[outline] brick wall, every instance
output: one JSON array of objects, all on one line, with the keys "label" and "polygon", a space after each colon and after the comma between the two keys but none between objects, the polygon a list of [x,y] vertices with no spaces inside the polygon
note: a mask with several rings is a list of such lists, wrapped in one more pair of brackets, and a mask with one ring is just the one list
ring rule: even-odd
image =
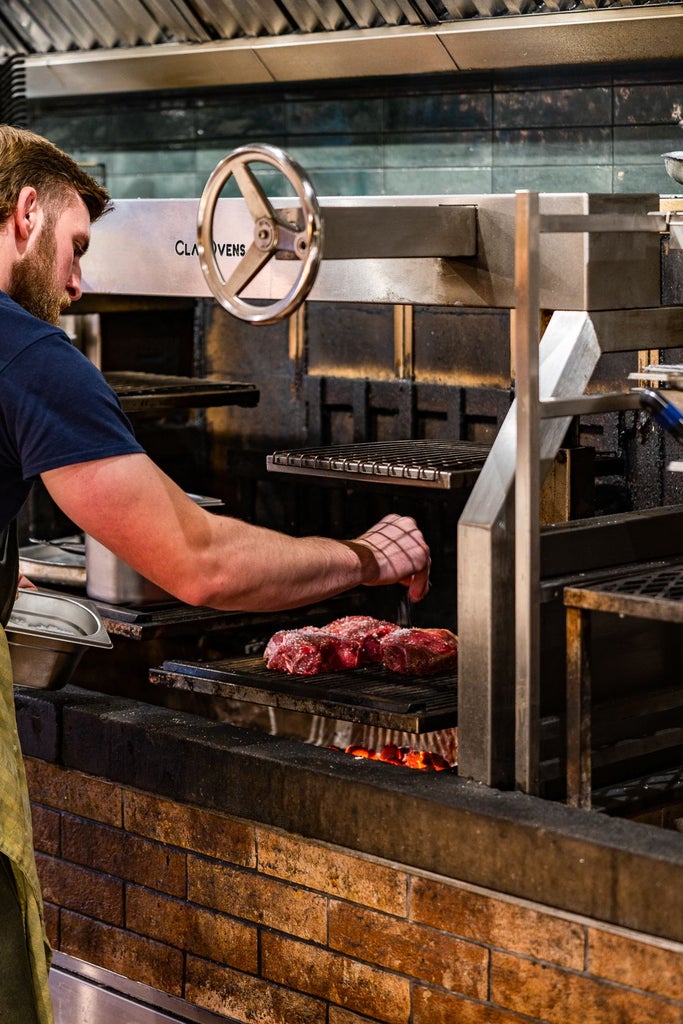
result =
[{"label": "brick wall", "polygon": [[26,765],[33,802],[35,841],[50,938],[55,948],[239,1021],[263,1024],[507,1024],[634,1024],[679,1024],[683,1018],[683,945],[614,927],[515,898],[289,834],[237,818],[170,801],[27,756]]}]

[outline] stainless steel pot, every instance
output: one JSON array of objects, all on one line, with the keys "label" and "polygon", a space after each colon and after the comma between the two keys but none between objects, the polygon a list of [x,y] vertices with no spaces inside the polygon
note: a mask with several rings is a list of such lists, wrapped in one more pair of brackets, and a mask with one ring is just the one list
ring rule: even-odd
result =
[{"label": "stainless steel pot", "polygon": [[665,164],[665,168],[670,177],[679,184],[683,184],[683,151],[675,151],[663,154]]},{"label": "stainless steel pot", "polygon": [[[175,598],[139,573],[103,545],[87,534],[85,540],[86,590],[89,598],[111,604],[118,605],[130,604],[135,606],[173,602]],[[190,494],[190,498],[201,507],[216,511],[225,507],[220,499]]]}]

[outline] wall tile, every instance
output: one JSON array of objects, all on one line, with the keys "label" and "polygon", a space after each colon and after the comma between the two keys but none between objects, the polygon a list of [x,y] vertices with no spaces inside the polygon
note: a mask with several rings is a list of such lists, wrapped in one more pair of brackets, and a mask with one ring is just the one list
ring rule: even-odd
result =
[{"label": "wall tile", "polygon": [[[477,1002],[421,986],[416,986],[413,993],[413,1024],[531,1024],[530,1019],[526,1014],[522,1015],[495,1007],[487,1003]],[[590,1024],[586,1019],[585,1024]]]},{"label": "wall tile", "polygon": [[453,195],[486,194],[491,191],[492,171],[488,166],[475,167],[422,168],[387,170],[384,175],[386,195]]},{"label": "wall tile", "polygon": [[632,85],[622,84],[614,89],[614,124],[669,124],[678,125],[683,119],[683,81],[670,84],[653,82],[649,84]]},{"label": "wall tile", "polygon": [[38,805],[34,803],[31,808],[34,848],[44,853],[55,856],[59,854],[60,848],[60,816],[58,812]]},{"label": "wall tile", "polygon": [[183,955],[180,951],[89,918],[62,910],[61,921],[61,951],[121,975],[128,979],[148,985],[175,996],[182,996]]},{"label": "wall tile", "polygon": [[405,915],[407,879],[404,873],[384,864],[363,858],[357,858],[336,849],[312,843],[306,844],[306,857],[302,857],[301,844],[286,835],[259,829],[259,870],[294,883],[394,914]]},{"label": "wall tile", "polygon": [[636,1021],[640,1024],[680,1024],[683,1007],[647,996],[633,990],[594,980],[578,974],[558,970],[513,956],[494,952],[492,958],[491,1000],[498,1005],[545,1020],[550,1024],[564,1024],[568,1021],[598,1021],[602,1024],[623,1024]]},{"label": "wall tile", "polygon": [[612,193],[612,167],[608,165],[604,166],[573,164],[568,166],[556,165],[537,166],[495,167],[492,172],[493,193],[509,193],[521,189],[543,192],[579,192]]},{"label": "wall tile", "polygon": [[611,90],[605,86],[589,88],[569,88],[559,89],[545,88],[494,93],[493,102],[494,124],[495,129],[528,128],[532,127],[596,125],[609,124],[611,120]]},{"label": "wall tile", "polygon": [[373,912],[340,901],[330,901],[329,944],[332,949],[379,965],[393,971],[478,999],[486,999],[488,992],[488,974],[489,952],[483,946],[457,939],[445,932],[408,923],[404,920]]},{"label": "wall tile", "polygon": [[326,1003],[301,993],[291,992],[276,984],[190,956],[187,961],[186,999],[212,1012],[246,1024],[282,1024],[287,1021],[293,1024],[327,1024]]},{"label": "wall tile", "polygon": [[173,174],[153,173],[155,174],[109,175],[107,181],[108,190],[114,199],[135,198],[198,198],[196,175],[192,174]]},{"label": "wall tile", "polygon": [[[519,72],[501,82],[481,76],[434,76],[419,83],[353,83],[342,97],[330,87],[317,90],[309,85],[263,90],[209,90],[187,97],[139,94],[115,108],[102,98],[33,102],[34,126],[78,158],[104,164],[107,184],[117,198],[199,197],[213,168],[229,151],[243,144],[263,142],[280,146],[302,164],[320,195],[477,194],[527,188],[548,191],[642,192],[676,193],[667,176],[653,172],[660,153],[683,147],[683,82],[674,69],[662,69],[661,76],[620,73],[602,66],[581,74],[548,68],[542,75]],[[266,177],[270,195],[293,195],[292,191],[273,175]],[[234,179],[224,189],[225,196],[240,195]],[[500,173],[515,166],[515,174]]]},{"label": "wall tile", "polygon": [[37,854],[36,859],[41,887],[45,899],[80,914],[84,914],[112,925],[123,925],[123,883],[118,880],[63,861],[56,860],[43,854]]},{"label": "wall tile", "polygon": [[82,821],[65,815],[62,826],[62,855],[65,859],[124,880],[132,880],[155,889],[179,896],[186,896],[186,868],[185,855],[162,844],[140,839],[126,832]]},{"label": "wall tile", "polygon": [[386,193],[383,174],[381,170],[341,169],[335,171],[315,170],[310,175],[313,186],[319,196],[363,196],[382,195]]},{"label": "wall tile", "polygon": [[316,997],[325,998],[331,1002],[389,1024],[407,1024],[410,1016],[410,986],[407,980],[343,956],[334,954],[320,947],[305,944],[264,932],[262,936],[262,975],[270,980]]},{"label": "wall tile", "polygon": [[302,938],[323,942],[327,932],[327,902],[324,897],[251,872],[237,871],[218,863],[190,857],[188,863],[188,895],[190,900]]},{"label": "wall tile", "polygon": [[41,760],[32,758],[25,758],[25,763],[28,786],[31,797],[35,802],[58,809],[68,808],[72,813],[79,814],[94,820],[117,826],[122,824],[122,791],[120,786],[71,771]]},{"label": "wall tile", "polygon": [[555,167],[572,167],[579,153],[581,165],[610,165],[612,157],[612,142],[610,128],[561,128],[494,131],[492,156],[494,167],[549,165]]},{"label": "wall tile", "polygon": [[585,934],[582,925],[558,916],[542,914],[519,900],[496,900],[472,890],[442,883],[428,878],[417,877],[412,880],[410,904],[412,920],[485,944],[511,950],[566,967],[583,969]]},{"label": "wall tile", "polygon": [[300,100],[293,98],[286,105],[286,126],[288,134],[327,134],[375,132],[382,126],[382,99],[366,98],[361,102],[352,99],[329,98]]},{"label": "wall tile", "polygon": [[655,164],[645,164],[639,163],[631,165],[623,164],[615,165],[613,169],[613,186],[611,191],[615,193],[652,193],[664,195],[683,195],[683,186],[676,182],[667,174],[662,161]]},{"label": "wall tile", "polygon": [[182,805],[134,791],[126,791],[124,798],[124,815],[125,825],[128,830],[171,845],[217,858],[245,867],[254,867],[256,862],[255,839],[255,829],[253,825],[187,805]]},{"label": "wall tile", "polygon": [[398,134],[387,136],[384,153],[385,166],[389,168],[430,167],[443,168],[469,166],[479,167],[491,163],[491,137],[489,132],[480,131],[436,132],[435,133],[421,132]]},{"label": "wall tile", "polygon": [[125,925],[131,931],[200,957],[211,959],[220,958],[221,962],[236,969],[253,973],[258,973],[258,940],[256,928],[235,919],[208,909],[200,908],[183,901],[175,900],[136,886],[126,887],[126,908]]},{"label": "wall tile", "polygon": [[654,941],[650,942],[641,941],[627,934],[619,934],[595,928],[588,928],[588,969],[590,973],[650,992],[660,994],[683,1003],[683,976],[681,972],[681,958],[683,951],[681,944]]},{"label": "wall tile", "polygon": [[489,91],[468,92],[456,89],[452,91],[412,95],[400,95],[388,96],[384,102],[384,126],[387,131],[401,132],[426,130],[435,131],[444,129],[469,128],[490,128],[492,124],[492,99]]},{"label": "wall tile", "polygon": [[652,125],[614,126],[614,165],[624,162],[629,164],[644,163],[652,163],[661,159],[663,153],[683,150],[683,133],[678,125]]},{"label": "wall tile", "polygon": [[337,171],[341,168],[348,169],[376,169],[382,167],[384,156],[381,136],[377,132],[361,135],[342,135],[328,136],[313,140],[309,137],[292,134],[288,137],[285,148],[287,153],[301,165],[309,173],[324,169]]},{"label": "wall tile", "polygon": [[266,138],[281,131],[285,120],[287,105],[285,99],[272,94],[266,99],[252,93],[236,97],[222,92],[221,95],[209,96],[198,101],[195,108],[195,124],[197,137],[208,139],[228,139],[237,138],[241,140],[240,144],[245,144],[250,141],[266,141]]}]

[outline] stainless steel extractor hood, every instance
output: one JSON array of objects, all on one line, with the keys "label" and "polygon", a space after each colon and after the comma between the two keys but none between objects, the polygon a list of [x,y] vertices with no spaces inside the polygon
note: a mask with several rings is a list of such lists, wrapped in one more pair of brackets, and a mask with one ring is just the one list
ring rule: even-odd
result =
[{"label": "stainless steel extractor hood", "polygon": [[0,57],[20,59],[24,63],[27,98],[165,89],[293,82],[515,68],[679,59],[683,56],[683,3],[635,3],[625,0],[507,0],[183,0],[133,0],[114,4],[99,0],[13,0],[0,6]]}]

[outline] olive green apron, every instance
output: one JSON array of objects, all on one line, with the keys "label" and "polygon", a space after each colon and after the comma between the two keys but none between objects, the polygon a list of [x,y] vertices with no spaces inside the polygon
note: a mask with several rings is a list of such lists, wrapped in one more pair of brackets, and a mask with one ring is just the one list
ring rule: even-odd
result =
[{"label": "olive green apron", "polygon": [[[18,564],[15,524],[11,524],[0,540],[0,715],[0,856],[0,899],[4,900],[0,918],[3,928],[0,938],[0,955],[6,964],[17,963],[7,977],[18,989],[15,999],[6,1000],[9,1005],[0,1005],[0,1021],[53,1024],[53,1013],[48,984],[51,951],[45,933],[42,898],[35,865],[29,798],[16,721],[11,661],[4,628],[16,595]],[[22,969],[31,976],[33,992],[18,985]],[[15,927],[19,941],[12,946],[10,932],[17,922],[21,922],[25,947],[21,946],[22,931]]]}]

